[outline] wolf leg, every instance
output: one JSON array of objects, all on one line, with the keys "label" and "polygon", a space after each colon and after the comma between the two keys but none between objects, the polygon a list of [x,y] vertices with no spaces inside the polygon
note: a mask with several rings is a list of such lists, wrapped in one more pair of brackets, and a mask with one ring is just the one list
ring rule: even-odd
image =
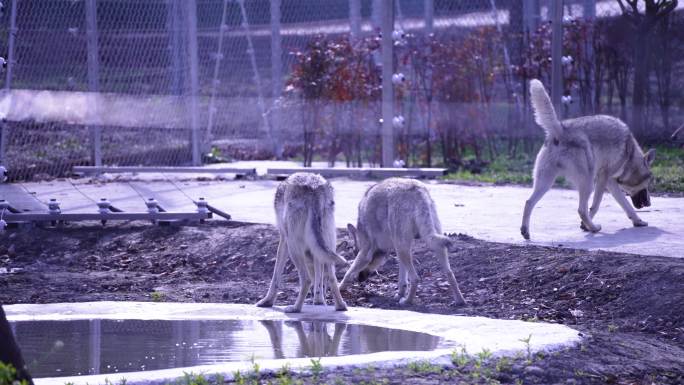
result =
[{"label": "wolf leg", "polygon": [[[523,237],[528,240],[530,239],[529,226],[531,214],[534,207],[538,202],[552,186],[555,180],[558,171],[554,168],[538,165],[545,162],[545,155],[540,152],[537,159],[537,166],[535,170],[533,192],[525,204],[522,222],[520,230]],[[546,151],[543,148],[542,151]]]},{"label": "wolf leg", "polygon": [[[604,193],[606,188],[607,179],[605,177],[599,176],[596,181],[595,190],[594,192],[592,204],[589,210],[589,215],[592,221],[599,209],[600,204]],[[585,231],[589,231],[582,221],[580,224],[580,228]]]},{"label": "wolf leg", "polygon": [[415,269],[411,252],[410,244],[408,245],[402,245],[396,248],[397,255],[398,255],[400,264],[404,264],[407,270],[409,285],[408,291],[407,295],[399,300],[399,305],[406,305],[411,304],[415,296],[419,279],[419,277]]},{"label": "wolf leg", "polygon": [[347,306],[341,295],[340,291],[335,274],[334,266],[328,264],[326,268],[326,273],[331,291],[334,300],[335,306],[336,311],[347,311]]},{"label": "wolf leg", "polygon": [[299,274],[300,288],[297,298],[294,305],[288,306],[283,310],[287,313],[296,313],[301,312],[306,297],[311,287],[311,278],[309,272],[309,268],[306,263],[304,253],[298,253],[299,250],[290,250],[291,258]]},{"label": "wolf leg", "polygon": [[398,295],[397,293],[398,299],[399,299],[403,298],[406,294],[407,284],[407,276],[406,269],[404,266],[404,264],[399,261],[398,286]]},{"label": "wolf leg", "polygon": [[438,247],[433,247],[433,251],[439,262],[442,270],[447,278],[450,284],[451,289],[453,294],[455,303],[458,305],[465,305],[466,302],[461,292],[457,281],[454,275],[450,265],[448,257],[447,248],[442,246],[436,246]]},{"label": "wolf leg", "polygon": [[633,223],[634,227],[641,227],[649,225],[638,216],[636,212],[626,198],[619,186],[615,181],[612,180],[607,183],[608,190],[621,207],[628,217]]},{"label": "wolf leg", "polygon": [[325,279],[326,269],[323,263],[318,262],[314,261],[314,272],[313,295],[314,299],[313,303],[316,305],[326,305],[325,296],[326,293],[325,288]]},{"label": "wolf leg", "polygon": [[602,226],[594,224],[589,214],[588,202],[591,194],[592,184],[591,178],[587,178],[578,183],[579,200],[578,213],[580,217],[582,222],[589,231],[594,232],[599,232]]},{"label": "wolf leg", "polygon": [[272,307],[276,296],[281,276],[282,276],[283,270],[287,260],[287,246],[285,242],[285,237],[281,234],[278,246],[273,274],[269,289],[265,297],[255,304],[260,307]]}]

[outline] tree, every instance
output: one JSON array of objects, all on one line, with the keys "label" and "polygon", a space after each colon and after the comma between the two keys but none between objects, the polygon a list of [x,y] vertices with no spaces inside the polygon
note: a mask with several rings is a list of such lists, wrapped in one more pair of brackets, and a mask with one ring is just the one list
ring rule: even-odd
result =
[{"label": "tree", "polygon": [[632,128],[636,134],[643,134],[645,127],[645,116],[644,112],[648,87],[648,77],[650,72],[649,61],[652,49],[650,42],[652,32],[659,21],[671,13],[678,6],[678,0],[644,0],[643,13],[639,6],[639,0],[617,0],[623,15],[631,24],[633,29],[634,43],[633,55],[634,59],[634,76],[633,91]]}]

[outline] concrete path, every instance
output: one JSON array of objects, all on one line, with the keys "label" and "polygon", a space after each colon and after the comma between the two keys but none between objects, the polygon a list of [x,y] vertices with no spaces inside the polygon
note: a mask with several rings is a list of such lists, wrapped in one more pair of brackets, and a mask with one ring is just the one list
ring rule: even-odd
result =
[{"label": "concrete path", "polygon": [[[519,233],[523,205],[530,193],[530,188],[506,186],[473,187],[432,182],[428,185],[437,205],[444,232],[464,233],[480,239],[507,243],[552,245],[588,249],[599,249],[649,255],[659,255],[679,258],[684,257],[684,198],[652,198],[652,207],[639,211],[641,218],[650,224],[644,228],[634,228],[612,197],[606,194],[595,221],[603,227],[601,233],[589,234],[578,229],[580,221],[577,212],[577,193],[572,190],[555,189],[546,194],[533,213],[531,224],[532,241],[525,242]],[[0,198],[20,200],[14,204],[35,211],[38,200],[46,201],[50,198],[58,198],[65,212],[91,212],[95,210],[95,204],[83,195],[93,199],[105,197],[124,210],[145,211],[143,197],[155,197],[168,211],[195,210],[192,202],[185,194],[194,199],[204,197],[213,205],[229,213],[235,220],[262,223],[274,223],[272,203],[277,182],[268,180],[248,181],[176,181],[176,186],[168,181],[144,181],[89,184],[86,179],[72,182],[60,181],[14,185],[0,184]],[[336,192],[336,219],[338,227],[344,227],[348,223],[355,223],[358,203],[366,189],[375,182],[332,179]],[[35,199],[26,194],[26,190],[35,192]],[[79,190],[74,189],[71,183],[75,183]]]}]

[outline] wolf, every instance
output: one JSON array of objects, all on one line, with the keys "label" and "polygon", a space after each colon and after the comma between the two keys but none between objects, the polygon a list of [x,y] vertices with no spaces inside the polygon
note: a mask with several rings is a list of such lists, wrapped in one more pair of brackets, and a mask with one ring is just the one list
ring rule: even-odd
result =
[{"label": "wolf", "polygon": [[441,234],[441,226],[434,203],[425,185],[419,181],[399,178],[389,178],[369,188],[359,204],[357,226],[347,225],[358,251],[354,261],[339,286],[344,289],[356,279],[365,280],[369,274],[385,262],[388,253],[395,250],[399,261],[398,297],[401,305],[410,304],[414,299],[419,278],[414,265],[411,250],[414,238],[424,239],[437,257],[450,285],[456,305],[466,304],[449,263],[447,250],[450,240]]},{"label": "wolf", "polygon": [[322,282],[327,281],[333,296],[336,310],[343,311],[347,309],[345,302],[341,296],[335,275],[335,264],[347,264],[346,260],[335,252],[336,232],[334,217],[334,191],[329,182],[319,175],[310,173],[296,173],[291,175],[277,186],[274,203],[277,227],[280,235],[273,275],[269,289],[265,297],[258,302],[256,306],[265,307],[272,306],[277,293],[278,286],[288,254],[298,271],[300,283],[300,291],[294,304],[285,308],[285,312],[300,312],[307,294],[314,279],[314,295],[320,303]]},{"label": "wolf", "polygon": [[[580,227],[585,231],[596,232],[601,231],[601,226],[592,221],[597,212],[605,190],[609,191],[636,227],[647,226],[647,222],[641,219],[625,197],[625,193],[629,194],[633,204],[637,209],[650,206],[650,197],[648,189],[652,179],[650,167],[655,158],[655,150],[651,149],[644,154],[636,140],[625,123],[614,117],[603,115],[588,116],[560,121],[557,116],[548,94],[539,80],[534,79],[530,83],[530,95],[536,123],[544,129],[546,136],[544,144],[537,155],[533,173],[534,181],[532,194],[525,203],[520,232],[525,239],[530,239],[529,225],[531,213],[535,205],[551,187],[557,176],[562,175],[575,185],[579,193],[579,204],[578,211],[581,221]],[[593,203],[590,208],[588,203],[593,190]]]}]

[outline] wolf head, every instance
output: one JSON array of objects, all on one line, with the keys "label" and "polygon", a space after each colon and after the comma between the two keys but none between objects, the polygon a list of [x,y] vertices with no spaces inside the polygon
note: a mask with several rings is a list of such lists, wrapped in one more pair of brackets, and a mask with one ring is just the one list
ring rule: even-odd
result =
[{"label": "wolf head", "polygon": [[650,197],[648,188],[653,178],[650,167],[655,158],[655,149],[650,149],[647,153],[642,156],[639,154],[632,157],[625,166],[623,172],[617,179],[618,185],[631,197],[634,207],[638,209],[650,206]]}]

